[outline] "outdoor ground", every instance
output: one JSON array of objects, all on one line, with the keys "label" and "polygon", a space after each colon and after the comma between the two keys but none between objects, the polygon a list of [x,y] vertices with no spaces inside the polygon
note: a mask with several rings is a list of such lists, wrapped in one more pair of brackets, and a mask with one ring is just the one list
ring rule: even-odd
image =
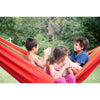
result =
[{"label": "outdoor ground", "polygon": [[97,67],[90,75],[83,83],[100,83],[100,63]]},{"label": "outdoor ground", "polygon": [[[20,83],[16,80],[14,79],[16,78],[14,78],[3,69],[0,67],[0,83]],[[83,83],[100,83],[100,63],[99,65],[92,73]]]},{"label": "outdoor ground", "polygon": [[0,83],[20,83],[14,78],[7,72],[2,68],[0,66]]}]

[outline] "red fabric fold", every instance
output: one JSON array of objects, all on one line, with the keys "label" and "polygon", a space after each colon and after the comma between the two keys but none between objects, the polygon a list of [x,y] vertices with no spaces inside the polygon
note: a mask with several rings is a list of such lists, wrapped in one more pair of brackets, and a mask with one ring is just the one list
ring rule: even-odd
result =
[{"label": "red fabric fold", "polygon": [[[29,62],[22,57],[11,50],[0,43],[0,66],[1,66],[16,79],[20,82],[23,83],[55,83],[55,80],[47,74],[40,69]],[[97,66],[99,63],[100,65],[100,49],[91,57],[90,58],[89,62],[82,68],[76,76],[76,82],[79,83],[80,83],[86,79],[92,72]],[[9,46],[25,55],[27,55],[27,52],[23,50],[17,46],[1,38],[0,37],[0,41],[4,43]],[[100,48],[100,45],[99,47],[95,48],[87,53],[90,55],[91,54],[99,48]]]}]

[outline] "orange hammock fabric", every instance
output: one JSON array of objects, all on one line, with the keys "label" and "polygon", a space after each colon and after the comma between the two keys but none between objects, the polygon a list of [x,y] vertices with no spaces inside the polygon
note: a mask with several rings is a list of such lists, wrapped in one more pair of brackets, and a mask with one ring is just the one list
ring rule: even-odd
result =
[{"label": "orange hammock fabric", "polygon": [[[0,39],[0,66],[3,68],[9,73],[16,79],[20,82],[23,83],[55,83],[55,80],[50,76],[37,67],[32,64],[26,60],[21,56],[19,55],[27,55],[27,52],[23,50],[17,46],[1,38]],[[76,82],[79,83],[80,83],[86,79],[97,66],[100,62],[100,46],[88,52],[89,55],[91,56],[89,61],[79,72],[78,74],[77,72],[76,78]],[[14,52],[10,49],[9,48],[9,47],[13,49],[14,50],[16,51]],[[19,52],[20,54],[15,53],[15,52]]]}]

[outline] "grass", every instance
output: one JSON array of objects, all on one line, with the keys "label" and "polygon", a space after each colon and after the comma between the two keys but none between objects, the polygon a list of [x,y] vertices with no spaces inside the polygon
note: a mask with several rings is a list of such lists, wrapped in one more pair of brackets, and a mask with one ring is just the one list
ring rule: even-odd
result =
[{"label": "grass", "polygon": [[[0,66],[0,83],[20,83],[14,78],[7,72],[2,68]],[[97,67],[86,80],[81,83],[100,83],[100,63]]]},{"label": "grass", "polygon": [[81,82],[84,83],[100,83],[100,63],[96,68],[85,81]]},{"label": "grass", "polygon": [[14,78],[7,72],[2,68],[0,66],[0,83],[20,83]]}]

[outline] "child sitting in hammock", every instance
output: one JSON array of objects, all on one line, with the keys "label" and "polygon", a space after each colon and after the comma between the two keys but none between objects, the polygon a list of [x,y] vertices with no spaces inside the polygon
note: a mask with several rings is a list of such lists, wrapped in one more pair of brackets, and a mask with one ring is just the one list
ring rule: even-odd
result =
[{"label": "child sitting in hammock", "polygon": [[43,69],[44,69],[46,62],[47,59],[49,54],[51,53],[51,49],[49,46],[48,48],[44,50],[44,54],[42,58],[40,60],[37,56],[36,53],[38,52],[39,44],[38,40],[35,39],[31,37],[28,37],[26,40],[25,46],[28,51],[28,53],[26,57],[26,59],[32,63],[32,64],[37,66]]},{"label": "child sitting in hammock", "polygon": [[[82,37],[78,37],[75,39],[74,50],[70,58],[71,61],[82,67],[89,61],[89,57],[86,51],[85,51],[87,48],[89,44],[89,42],[87,38]],[[71,73],[75,74],[76,75],[77,74],[79,70],[78,70],[74,67],[73,69],[71,68],[68,69],[68,72]],[[69,66],[74,66],[74,64],[73,64]]]},{"label": "child sitting in hammock", "polygon": [[[67,70],[70,66],[69,62],[70,63],[71,63],[70,59],[68,57],[69,51],[67,47],[65,46],[56,46],[54,50],[53,51],[53,56],[51,57],[47,60],[47,64],[46,73],[47,73],[53,77],[58,83],[66,83],[67,80],[69,83],[75,83],[76,81],[75,76],[72,74],[67,74]],[[78,69],[82,68],[76,64],[76,66],[75,65],[71,67],[75,67]]]}]

